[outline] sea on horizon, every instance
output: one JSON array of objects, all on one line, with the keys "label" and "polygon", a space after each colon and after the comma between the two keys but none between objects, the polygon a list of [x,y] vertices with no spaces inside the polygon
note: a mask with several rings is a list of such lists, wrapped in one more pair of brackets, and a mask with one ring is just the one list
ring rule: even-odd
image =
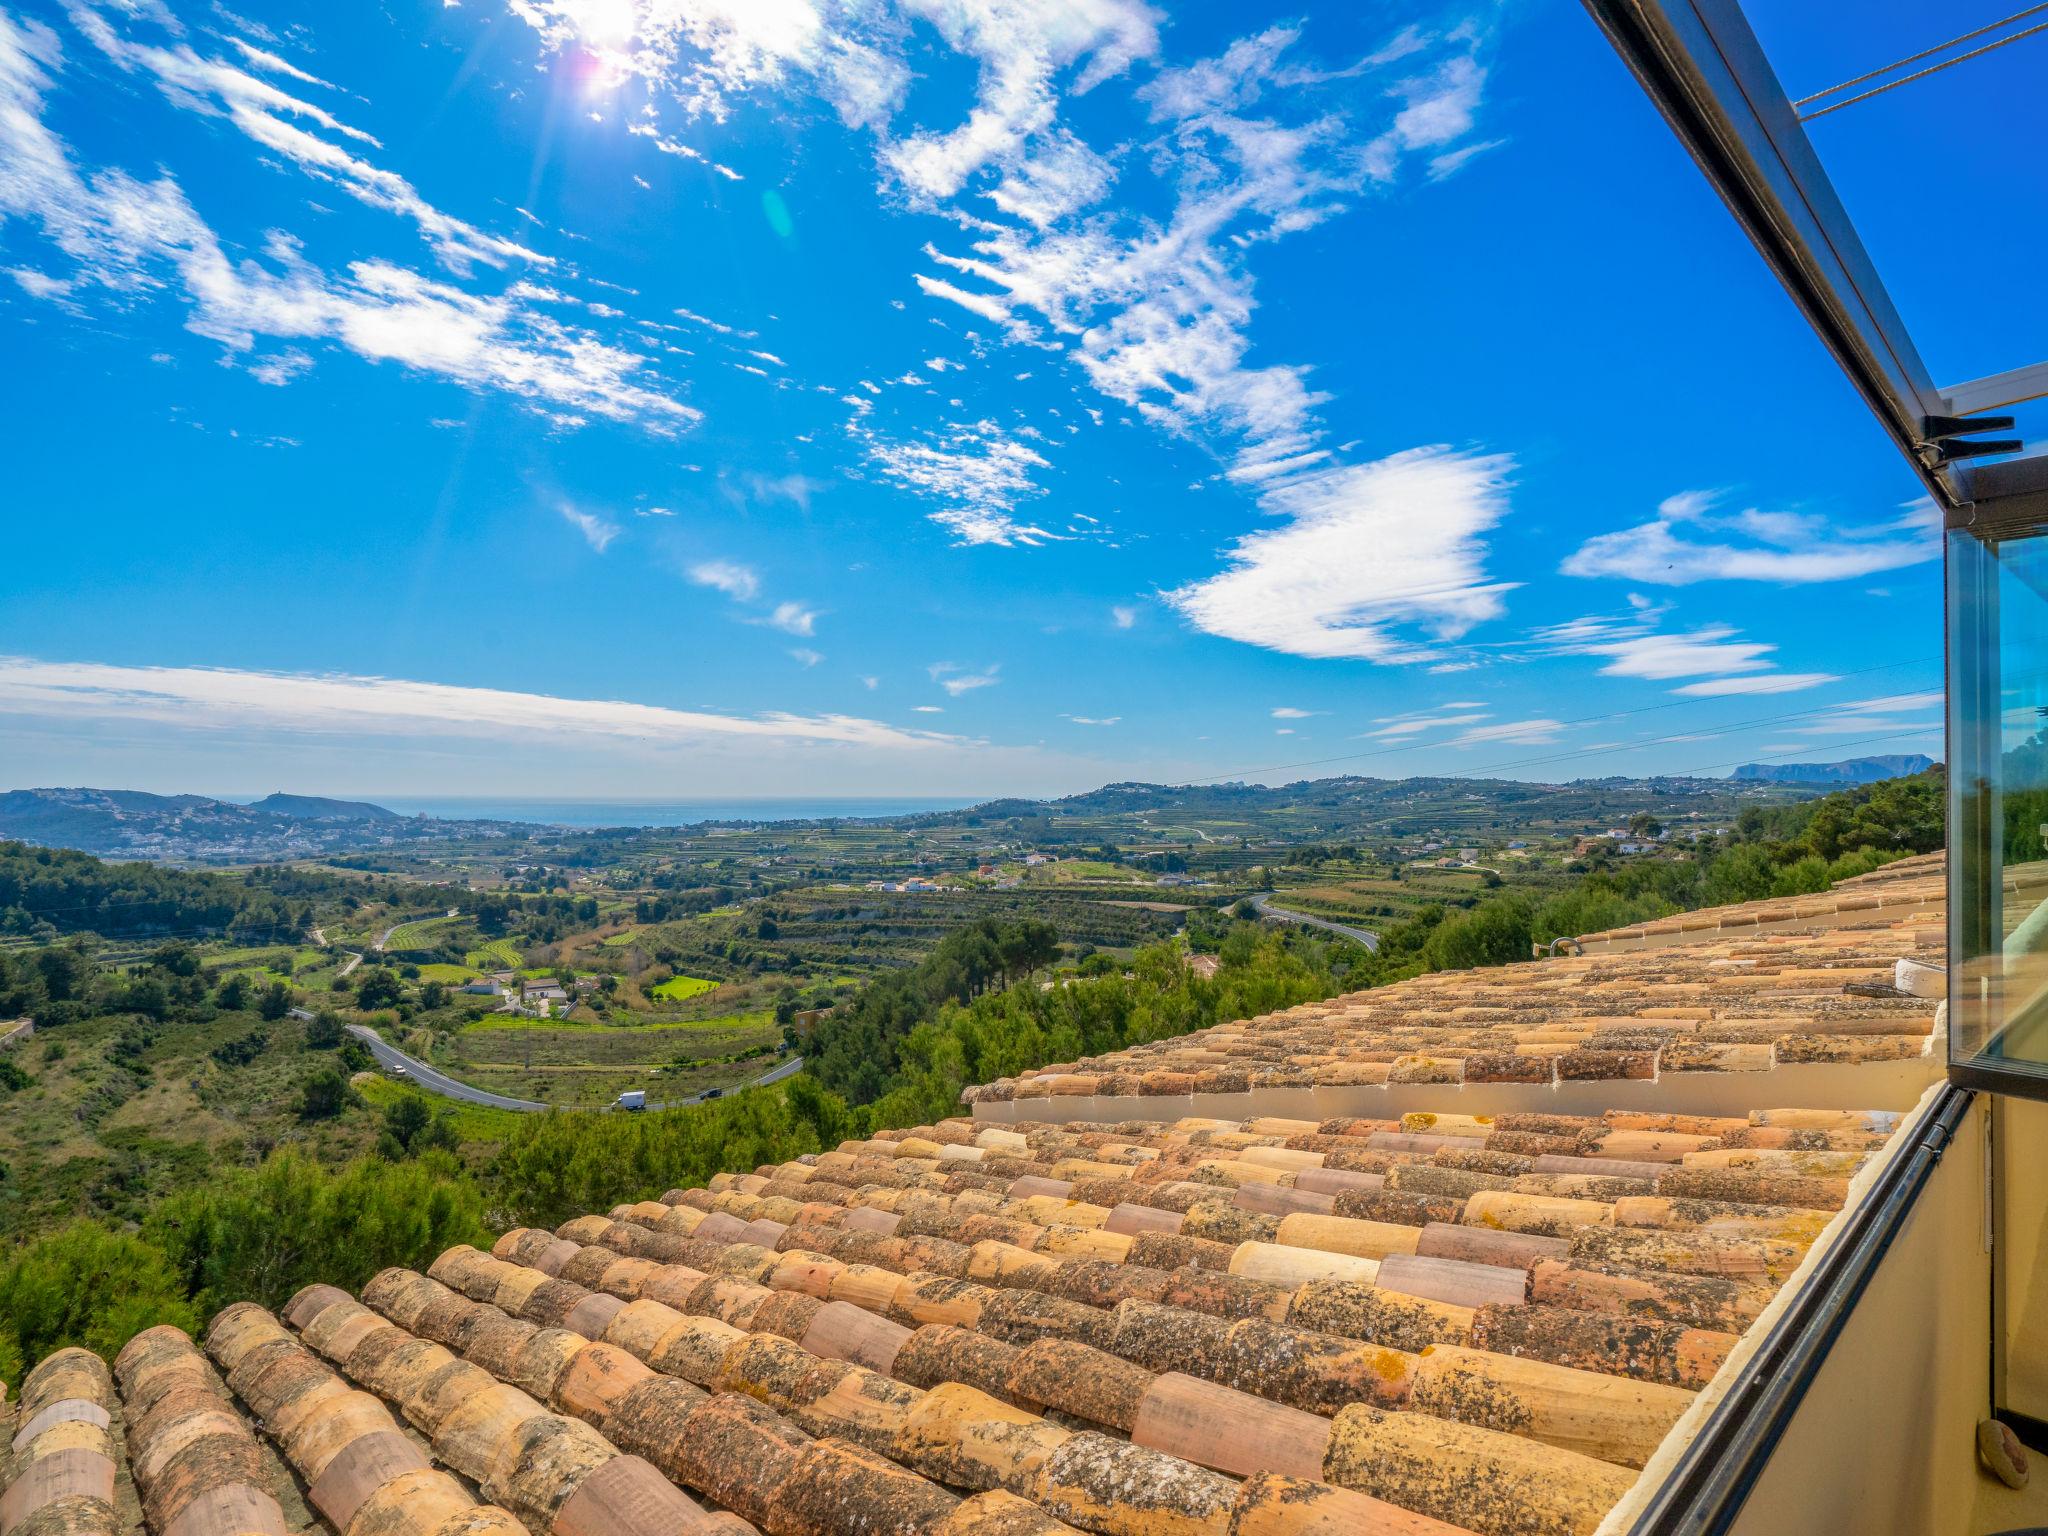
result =
[{"label": "sea on horizon", "polygon": [[458,797],[365,796],[371,802],[403,814],[452,819],[492,820],[581,827],[672,827],[708,822],[766,822],[853,818],[883,818],[958,809],[978,802],[970,798],[864,797],[815,798],[711,798],[678,802]]}]

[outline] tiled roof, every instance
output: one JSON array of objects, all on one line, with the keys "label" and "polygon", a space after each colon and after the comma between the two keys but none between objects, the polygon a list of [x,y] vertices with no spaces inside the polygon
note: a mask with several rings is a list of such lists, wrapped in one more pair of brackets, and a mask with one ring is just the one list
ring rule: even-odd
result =
[{"label": "tiled roof", "polygon": [[[1891,874],[1896,903],[1774,922],[1635,934],[1608,952],[1419,980],[1024,1079],[964,1116],[771,1167],[440,1256],[425,1274],[386,1270],[356,1297],[316,1284],[274,1315],[242,1303],[213,1319],[202,1350],[174,1328],[139,1334],[109,1371],[84,1351],[61,1351],[31,1372],[0,1456],[0,1536],[164,1536],[750,1536],[1586,1536],[1610,1516],[1749,1329],[1833,1223],[1900,1122],[1897,1074],[1931,1079],[1934,1004],[1888,992],[1895,959],[1940,956],[1925,869]],[[1382,1092],[1381,1113],[1195,1115],[1185,1094],[1270,1071],[1305,1073],[1312,1088]],[[1682,1084],[1711,1079],[1730,1089],[1716,1109],[1678,1108]],[[1816,1064],[1835,1070],[1827,1099],[1778,1096]]]},{"label": "tiled roof", "polygon": [[[1695,1074],[1763,1074],[1788,1065],[1849,1064],[1929,1058],[1936,1003],[1893,991],[1898,959],[1942,963],[1939,872],[1898,880],[1889,895],[1828,893],[1828,918],[1798,918],[1786,903],[1750,903],[1607,935],[1650,942],[1606,953],[1587,940],[1588,952],[1502,967],[1436,973],[1078,1061],[1051,1065],[966,1091],[963,1099],[979,1108],[1017,1102],[1269,1094],[1278,1090],[1655,1081]],[[1270,1107],[1253,1097],[1237,1107],[1253,1112]],[[1372,1095],[1355,1093],[1353,1103],[1369,1111]]]}]

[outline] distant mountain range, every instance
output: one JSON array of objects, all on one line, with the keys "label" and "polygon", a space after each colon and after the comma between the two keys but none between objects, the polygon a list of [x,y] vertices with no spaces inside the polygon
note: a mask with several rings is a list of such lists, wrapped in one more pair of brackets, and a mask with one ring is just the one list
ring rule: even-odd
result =
[{"label": "distant mountain range", "polygon": [[38,788],[0,792],[0,838],[75,849],[102,856],[204,862],[239,862],[308,856],[426,838],[492,835],[506,831],[506,824],[403,816],[376,804],[279,793],[247,805],[195,795],[158,795],[134,791],[81,788]]},{"label": "distant mountain range", "polygon": [[1790,784],[1859,785],[1886,779],[1917,774],[1935,766],[1935,760],[1922,753],[1865,757],[1830,763],[1778,764],[1756,763],[1740,765],[1730,774],[1731,779]]}]

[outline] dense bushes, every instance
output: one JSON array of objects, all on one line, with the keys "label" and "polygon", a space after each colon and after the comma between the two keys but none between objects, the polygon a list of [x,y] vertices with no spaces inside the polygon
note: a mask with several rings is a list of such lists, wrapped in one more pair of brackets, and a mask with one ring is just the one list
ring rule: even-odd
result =
[{"label": "dense bushes", "polygon": [[1900,858],[1941,848],[1944,840],[1943,774],[1938,767],[1922,774],[1846,790],[1816,800],[1744,810],[1726,841],[1700,843],[1686,859],[1635,859],[1592,869],[1568,888],[1540,899],[1521,893],[1496,896],[1465,912],[1431,908],[1383,931],[1376,980],[1389,980],[1423,971],[1509,963],[1530,956],[1532,944],[1628,925],[1698,908],[1819,892]]},{"label": "dense bushes", "polygon": [[19,1382],[25,1369],[56,1349],[80,1344],[110,1359],[135,1332],[166,1321],[192,1330],[200,1316],[161,1250],[136,1235],[118,1232],[91,1221],[76,1221],[17,1251],[0,1268],[0,1381]]},{"label": "dense bushes", "polygon": [[900,1067],[900,1044],[918,1026],[948,1003],[965,1003],[993,987],[1006,987],[1051,963],[1058,955],[1057,932],[1050,923],[1028,918],[1012,922],[987,919],[967,924],[947,935],[917,966],[876,980],[818,1027],[807,1054],[807,1069],[823,1083],[853,1103],[869,1103],[881,1097]]},{"label": "dense bushes", "polygon": [[494,1201],[504,1225],[554,1226],[574,1215],[603,1210],[621,1201],[651,1198],[669,1188],[703,1183],[714,1172],[758,1166],[824,1150],[872,1128],[872,1115],[850,1109],[839,1096],[801,1076],[771,1087],[755,1088],[690,1108],[640,1113],[558,1111],[523,1118],[502,1147],[489,1175]]},{"label": "dense bushes", "polygon": [[1239,923],[1219,945],[1220,966],[1213,979],[1192,971],[1180,949],[1167,943],[1140,949],[1127,974],[1067,980],[1049,988],[1019,984],[964,1004],[946,1003],[904,1035],[897,1046],[898,1070],[875,1103],[881,1125],[909,1125],[955,1113],[961,1088],[1055,1061],[1099,1054],[1332,995],[1364,978],[1346,962],[1368,963],[1363,949],[1343,941],[1328,942],[1299,930]]},{"label": "dense bushes", "polygon": [[83,853],[0,841],[0,931],[20,933],[88,931],[111,937],[171,932],[211,932],[255,942],[295,940],[310,922],[310,908],[303,899],[294,902],[274,886],[243,877],[182,871],[144,863],[107,863]]},{"label": "dense bushes", "polygon": [[0,1270],[0,1380],[17,1381],[22,1371],[56,1348],[81,1344],[110,1359],[135,1332],[166,1321],[191,1330],[228,1300],[252,1299],[275,1309],[300,1287],[317,1279],[355,1289],[389,1264],[423,1267],[449,1245],[488,1241],[481,1192],[445,1152],[428,1152],[416,1161],[396,1164],[369,1157],[331,1170],[294,1151],[280,1151],[255,1168],[229,1171],[162,1203],[134,1234],[91,1220],[77,1220],[17,1249]]}]

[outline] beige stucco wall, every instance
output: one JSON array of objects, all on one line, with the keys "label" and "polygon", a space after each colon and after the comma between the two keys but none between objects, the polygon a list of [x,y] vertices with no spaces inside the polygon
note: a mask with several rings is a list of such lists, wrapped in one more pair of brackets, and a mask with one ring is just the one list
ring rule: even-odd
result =
[{"label": "beige stucco wall", "polygon": [[1820,1370],[1736,1522],[1737,1536],[1783,1536],[1793,1532],[1965,1536],[1980,1529],[1978,1504],[1986,1480],[1975,1463],[1974,1430],[1989,1398],[1990,1264],[1986,1228],[1986,1098],[1980,1095]]}]

